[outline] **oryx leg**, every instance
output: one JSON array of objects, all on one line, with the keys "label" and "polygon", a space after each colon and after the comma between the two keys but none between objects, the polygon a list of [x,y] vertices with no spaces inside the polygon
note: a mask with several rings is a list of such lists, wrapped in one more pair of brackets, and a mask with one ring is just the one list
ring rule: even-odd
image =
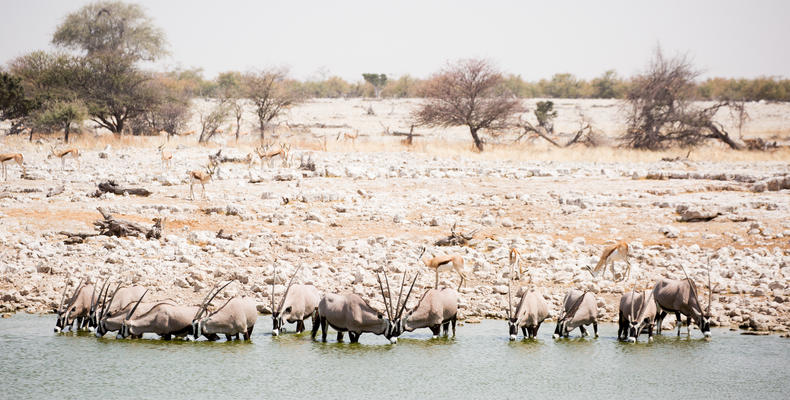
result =
[{"label": "oryx leg", "polygon": [[305,328],[305,325],[303,320],[299,320],[298,322],[297,320],[296,334],[304,332]]},{"label": "oryx leg", "polygon": [[327,319],[324,317],[320,317],[320,327],[322,331],[322,341],[325,342],[327,341],[327,332],[328,326]]},{"label": "oryx leg", "polygon": [[362,332],[357,333],[353,332],[349,332],[350,342],[353,343],[358,343]]},{"label": "oryx leg", "polygon": [[627,329],[627,323],[624,317],[622,312],[619,312],[618,323],[618,340],[622,340],[624,339],[623,335]]},{"label": "oryx leg", "polygon": [[225,334],[226,341],[231,341],[233,336],[228,334]]},{"label": "oryx leg", "polygon": [[344,333],[342,331],[338,331],[336,339],[337,342],[343,342]]},{"label": "oryx leg", "polygon": [[524,339],[532,337],[531,336],[531,328],[530,328],[526,326],[522,326],[521,328]]},{"label": "oryx leg", "polygon": [[442,325],[442,335],[446,337],[447,336],[449,335],[450,322],[448,321]]},{"label": "oryx leg", "polygon": [[584,326],[582,325],[580,325],[579,328],[581,332],[581,337],[589,336]]},{"label": "oryx leg", "polygon": [[593,323],[594,337],[597,338],[598,336],[598,326],[597,321],[594,321]]},{"label": "oryx leg", "polygon": [[682,318],[679,312],[676,311],[675,314],[676,318],[677,332],[677,336],[679,337],[681,333],[682,325]]},{"label": "oryx leg", "polygon": [[451,320],[452,333],[452,337],[455,337],[456,335],[456,327],[457,317],[458,316],[454,315]]},{"label": "oryx leg", "polygon": [[166,341],[170,341],[172,337],[171,336],[170,334],[164,334],[163,336],[162,334],[162,339]]},{"label": "oryx leg", "polygon": [[661,335],[663,320],[667,314],[667,312],[660,309],[657,311],[656,324],[657,330],[657,334]]},{"label": "oryx leg", "polygon": [[251,337],[252,332],[254,328],[254,326],[250,326],[247,330],[244,335],[244,340],[249,341]]},{"label": "oryx leg", "polygon": [[312,322],[311,339],[315,340],[319,327],[319,318],[315,311],[312,320]]}]

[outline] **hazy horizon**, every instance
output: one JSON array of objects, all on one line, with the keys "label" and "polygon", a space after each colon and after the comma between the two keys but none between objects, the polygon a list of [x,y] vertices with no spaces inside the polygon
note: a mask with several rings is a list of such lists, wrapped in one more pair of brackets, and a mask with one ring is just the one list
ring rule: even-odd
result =
[{"label": "hazy horizon", "polygon": [[[473,57],[488,58],[504,72],[520,75],[527,80],[534,81],[565,72],[587,80],[613,68],[623,77],[642,71],[658,43],[667,55],[688,54],[704,77],[751,78],[762,76],[788,77],[790,53],[781,48],[781,40],[790,36],[790,2],[761,1],[748,3],[736,1],[664,2],[660,4],[638,4],[626,1],[538,3],[495,1],[483,6],[466,0],[451,3],[404,1],[389,9],[380,4],[356,0],[332,4],[328,2],[282,3],[231,1],[160,2],[145,0],[136,1],[165,33],[171,54],[153,66],[158,69],[201,68],[208,79],[228,69],[241,71],[274,66],[287,66],[296,79],[320,79],[335,75],[351,81],[360,80],[363,72],[385,73],[393,77],[407,74],[423,79],[453,59]],[[0,63],[4,64],[30,51],[52,49],[51,36],[66,15],[91,1],[36,0],[21,2],[2,1],[3,14],[14,17],[0,25]]]}]

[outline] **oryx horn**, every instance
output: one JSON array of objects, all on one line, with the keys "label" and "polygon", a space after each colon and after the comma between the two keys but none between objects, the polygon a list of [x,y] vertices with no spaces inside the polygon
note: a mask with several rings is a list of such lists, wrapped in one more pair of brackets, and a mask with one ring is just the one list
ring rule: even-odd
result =
[{"label": "oryx horn", "polygon": [[291,277],[285,291],[284,292],[280,302],[278,306],[277,311],[279,312],[282,310],[280,310],[283,305],[287,295],[291,287],[296,276],[301,269],[303,265],[304,264],[300,264],[294,272]]},{"label": "oryx horn", "polygon": [[408,298],[409,298],[413,288],[420,274],[419,275],[419,271],[415,276],[410,287],[409,291],[408,291],[400,310],[399,311],[397,316],[396,319],[400,318],[400,317],[405,309]]},{"label": "oryx horn", "polygon": [[390,309],[388,305],[386,295],[385,297],[382,282],[380,278],[380,272],[376,271],[377,276],[377,280],[380,287],[380,290],[384,304],[385,311],[388,319],[392,320],[392,315],[391,317]]},{"label": "oryx horn", "polygon": [[143,298],[147,293],[149,289],[146,289],[142,296],[140,298],[134,306],[127,315],[125,319],[125,320],[129,320],[136,310]]},{"label": "oryx horn", "polygon": [[218,289],[214,293],[207,302],[206,302],[202,305],[200,311],[199,309],[197,316],[193,319],[197,319],[202,316],[203,313],[207,311],[208,306],[218,294],[234,281],[235,280],[230,280],[224,285]]}]

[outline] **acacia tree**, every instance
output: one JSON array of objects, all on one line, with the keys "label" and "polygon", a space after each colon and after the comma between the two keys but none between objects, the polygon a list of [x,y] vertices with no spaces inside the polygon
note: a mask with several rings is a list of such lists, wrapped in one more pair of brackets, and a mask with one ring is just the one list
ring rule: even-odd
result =
[{"label": "acacia tree", "polygon": [[475,145],[479,151],[483,151],[484,145],[478,133],[482,129],[502,127],[508,124],[510,117],[521,109],[520,101],[506,91],[499,90],[503,80],[502,75],[489,62],[479,59],[467,59],[450,64],[426,82],[423,90],[427,101],[412,115],[417,124],[446,127],[464,125],[468,127]]},{"label": "acacia tree", "polygon": [[376,98],[380,98],[381,92],[387,82],[387,78],[386,74],[364,73],[362,75],[364,80],[372,85],[374,89],[374,93]]},{"label": "acacia tree", "polygon": [[255,113],[258,119],[261,138],[262,142],[265,138],[265,131],[270,122],[279,115],[283,111],[301,101],[301,97],[297,91],[287,85],[286,79],[288,73],[283,69],[269,69],[245,74],[243,82],[245,95],[253,104],[255,108]]},{"label": "acacia tree", "polygon": [[667,59],[658,46],[647,70],[634,78],[626,95],[627,117],[627,130],[622,138],[628,147],[656,150],[676,145],[686,147],[695,146],[708,139],[719,139],[734,149],[741,149],[740,145],[733,141],[722,125],[713,119],[719,109],[727,107],[737,108],[738,104],[723,100],[709,107],[702,108],[692,103],[696,90],[695,79],[699,74],[685,55]]},{"label": "acacia tree", "polygon": [[91,118],[100,125],[115,133],[121,133],[127,121],[154,107],[156,96],[145,83],[151,77],[138,69],[137,63],[141,61],[153,61],[166,53],[164,35],[153,23],[139,5],[102,1],[87,5],[68,15],[62,24],[58,26],[52,40],[55,45],[80,52],[81,79],[74,81],[76,93],[86,105]]}]

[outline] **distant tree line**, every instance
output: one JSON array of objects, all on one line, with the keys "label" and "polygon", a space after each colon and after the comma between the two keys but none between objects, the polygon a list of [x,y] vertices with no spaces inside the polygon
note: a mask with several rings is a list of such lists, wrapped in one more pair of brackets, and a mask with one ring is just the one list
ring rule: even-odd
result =
[{"label": "distant tree line", "polygon": [[[291,78],[286,69],[276,68],[245,72],[231,71],[220,73],[215,79],[206,79],[200,69],[177,69],[170,71],[150,71],[142,68],[143,63],[157,60],[168,53],[164,34],[138,5],[114,1],[98,1],[69,14],[55,30],[52,40],[56,51],[35,51],[21,56],[0,67],[0,121],[11,121],[10,133],[36,133],[63,132],[65,140],[87,120],[114,133],[140,135],[166,133],[172,136],[183,132],[194,111],[191,103],[194,98],[210,99],[209,106],[198,110],[201,127],[199,142],[207,141],[229,122],[238,140],[245,108],[252,107],[261,139],[283,111],[307,98],[375,97],[380,98],[426,98],[426,107],[414,116],[417,123],[436,126],[467,125],[477,149],[484,149],[480,131],[511,125],[510,117],[520,109],[513,98],[603,98],[620,99],[633,106],[628,118],[629,132],[624,140],[631,147],[656,149],[670,145],[688,146],[708,138],[719,139],[736,148],[719,126],[708,123],[719,107],[732,107],[745,101],[790,101],[790,79],[763,77],[752,79],[711,78],[700,82],[699,75],[685,59],[666,59],[658,50],[648,72],[625,78],[612,69],[589,81],[568,73],[557,73],[549,79],[529,81],[518,75],[502,73],[482,60],[462,60],[425,79],[404,75],[395,78],[382,73],[362,73],[360,81],[350,82],[337,76],[301,81]],[[691,103],[695,100],[715,100],[717,106],[699,110]],[[465,97],[475,109],[461,110],[454,101]],[[550,133],[550,124],[538,123]],[[453,82],[475,83],[467,87]],[[679,111],[669,117],[665,110]],[[665,85],[675,85],[668,92]]]}]

